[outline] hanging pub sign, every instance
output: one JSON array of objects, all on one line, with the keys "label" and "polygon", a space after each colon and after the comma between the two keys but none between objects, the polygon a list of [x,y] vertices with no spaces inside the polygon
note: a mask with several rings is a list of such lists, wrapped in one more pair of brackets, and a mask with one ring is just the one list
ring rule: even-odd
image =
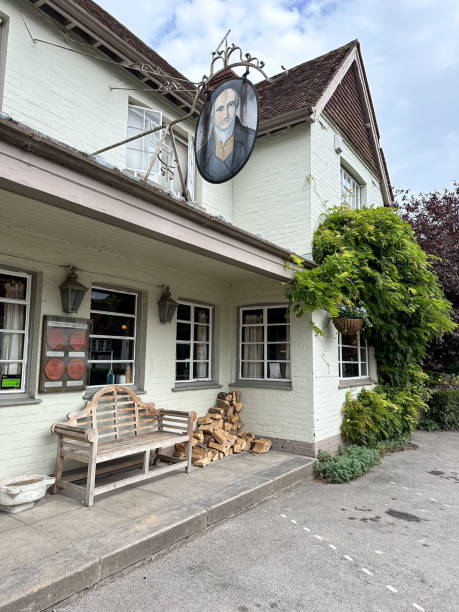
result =
[{"label": "hanging pub sign", "polygon": [[197,167],[202,177],[207,181],[213,183],[222,183],[232,178],[244,167],[252,152],[255,142],[258,126],[258,98],[253,84],[245,78],[233,78],[219,85],[209,96],[203,107],[197,124],[195,140]]},{"label": "hanging pub sign", "polygon": [[78,391],[85,389],[86,383],[86,369],[87,363],[90,321],[87,319],[45,315],[43,324],[42,353],[40,380],[40,392],[44,393],[53,392]]}]

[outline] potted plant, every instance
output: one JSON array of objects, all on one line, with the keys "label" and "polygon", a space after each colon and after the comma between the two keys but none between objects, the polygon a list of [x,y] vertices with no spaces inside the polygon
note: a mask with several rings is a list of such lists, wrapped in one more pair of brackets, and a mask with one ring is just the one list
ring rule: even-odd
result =
[{"label": "potted plant", "polygon": [[338,315],[332,318],[335,327],[340,333],[344,334],[357,333],[362,329],[363,324],[369,325],[368,316],[367,312],[364,307],[349,305],[341,305],[338,309]]}]

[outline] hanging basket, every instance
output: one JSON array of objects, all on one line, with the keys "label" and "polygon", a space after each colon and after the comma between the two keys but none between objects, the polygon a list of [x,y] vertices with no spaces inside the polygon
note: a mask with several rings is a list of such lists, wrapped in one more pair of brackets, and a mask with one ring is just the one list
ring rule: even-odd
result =
[{"label": "hanging basket", "polygon": [[363,323],[363,318],[336,317],[337,318],[333,318],[333,323],[335,327],[340,333],[345,334],[350,334],[359,332],[361,330]]}]

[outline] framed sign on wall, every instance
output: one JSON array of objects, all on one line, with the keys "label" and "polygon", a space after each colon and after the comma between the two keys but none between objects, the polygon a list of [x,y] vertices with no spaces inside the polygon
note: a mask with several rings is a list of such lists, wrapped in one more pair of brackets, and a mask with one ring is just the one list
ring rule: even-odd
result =
[{"label": "framed sign on wall", "polygon": [[42,352],[40,376],[40,392],[44,393],[72,391],[79,391],[85,389],[86,383],[86,371],[88,351],[90,320],[80,318],[45,315],[43,323]]}]

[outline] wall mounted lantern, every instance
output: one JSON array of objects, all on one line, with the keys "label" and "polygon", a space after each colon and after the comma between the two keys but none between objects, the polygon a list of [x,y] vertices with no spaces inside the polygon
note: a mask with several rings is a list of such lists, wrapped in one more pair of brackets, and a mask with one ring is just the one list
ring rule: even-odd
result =
[{"label": "wall mounted lantern", "polygon": [[79,282],[75,266],[71,266],[66,279],[60,286],[61,297],[62,301],[62,308],[65,313],[77,313],[84,296],[88,289],[88,288]]},{"label": "wall mounted lantern", "polygon": [[170,287],[166,286],[163,291],[158,303],[159,318],[161,323],[171,322],[177,308],[178,303],[172,299],[170,291]]}]

